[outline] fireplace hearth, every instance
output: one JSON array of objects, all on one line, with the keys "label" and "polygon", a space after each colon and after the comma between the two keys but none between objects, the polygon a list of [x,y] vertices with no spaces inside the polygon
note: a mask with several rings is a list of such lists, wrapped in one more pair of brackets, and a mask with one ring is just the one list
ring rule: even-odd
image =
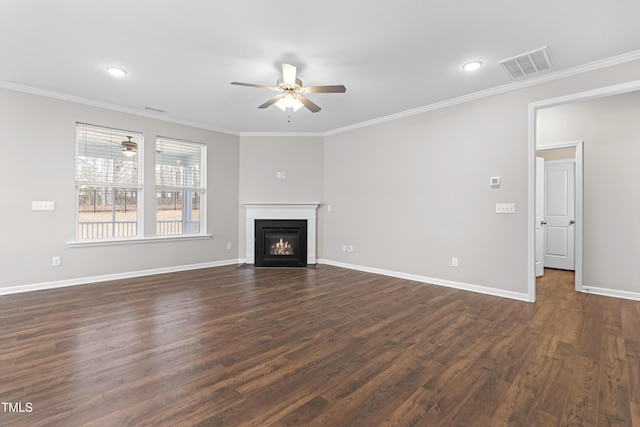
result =
[{"label": "fireplace hearth", "polygon": [[307,267],[307,220],[270,219],[266,220],[260,219],[255,219],[255,266],[262,267]]}]

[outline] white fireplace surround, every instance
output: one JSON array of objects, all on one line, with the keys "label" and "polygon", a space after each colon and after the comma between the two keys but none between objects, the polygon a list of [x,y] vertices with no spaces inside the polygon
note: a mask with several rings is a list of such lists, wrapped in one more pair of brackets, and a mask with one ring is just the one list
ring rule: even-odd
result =
[{"label": "white fireplace surround", "polygon": [[319,203],[243,203],[242,205],[246,211],[246,264],[255,264],[255,220],[275,219],[307,220],[307,264],[316,264],[316,213]]}]

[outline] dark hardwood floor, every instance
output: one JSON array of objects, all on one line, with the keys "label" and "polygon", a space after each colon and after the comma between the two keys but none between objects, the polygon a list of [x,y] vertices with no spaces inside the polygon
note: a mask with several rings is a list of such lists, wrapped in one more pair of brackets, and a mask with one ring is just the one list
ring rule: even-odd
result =
[{"label": "dark hardwood floor", "polygon": [[239,269],[233,266],[183,272],[0,297],[0,425],[5,426],[323,426],[640,426],[640,303],[574,292],[572,273],[549,270],[538,283],[538,302],[531,304],[322,265],[317,269]]}]

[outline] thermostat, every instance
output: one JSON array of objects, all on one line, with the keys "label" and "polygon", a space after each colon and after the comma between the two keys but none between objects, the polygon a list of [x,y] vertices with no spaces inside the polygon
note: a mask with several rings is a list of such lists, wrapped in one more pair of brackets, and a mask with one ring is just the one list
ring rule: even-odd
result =
[{"label": "thermostat", "polygon": [[501,178],[499,176],[495,176],[490,178],[490,183],[491,187],[496,188],[500,187],[501,182]]}]

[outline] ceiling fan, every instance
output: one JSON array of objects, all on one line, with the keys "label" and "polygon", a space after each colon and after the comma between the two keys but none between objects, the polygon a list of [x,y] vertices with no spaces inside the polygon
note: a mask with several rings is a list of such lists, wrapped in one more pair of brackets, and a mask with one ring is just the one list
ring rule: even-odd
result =
[{"label": "ceiling fan", "polygon": [[123,148],[122,153],[127,157],[132,157],[136,155],[137,153],[138,144],[134,141],[131,140],[133,136],[127,136],[128,140],[129,141],[121,141],[121,147]]},{"label": "ceiling fan", "polygon": [[324,93],[344,93],[347,88],[343,85],[313,86],[303,86],[302,81],[296,77],[296,67],[289,64],[282,64],[283,73],[282,77],[278,79],[276,86],[268,86],[248,83],[236,82],[231,82],[232,85],[244,86],[262,88],[282,92],[257,107],[262,109],[266,108],[274,104],[284,111],[291,110],[296,111],[303,106],[315,113],[321,110],[320,107],[304,96],[305,94]]}]

